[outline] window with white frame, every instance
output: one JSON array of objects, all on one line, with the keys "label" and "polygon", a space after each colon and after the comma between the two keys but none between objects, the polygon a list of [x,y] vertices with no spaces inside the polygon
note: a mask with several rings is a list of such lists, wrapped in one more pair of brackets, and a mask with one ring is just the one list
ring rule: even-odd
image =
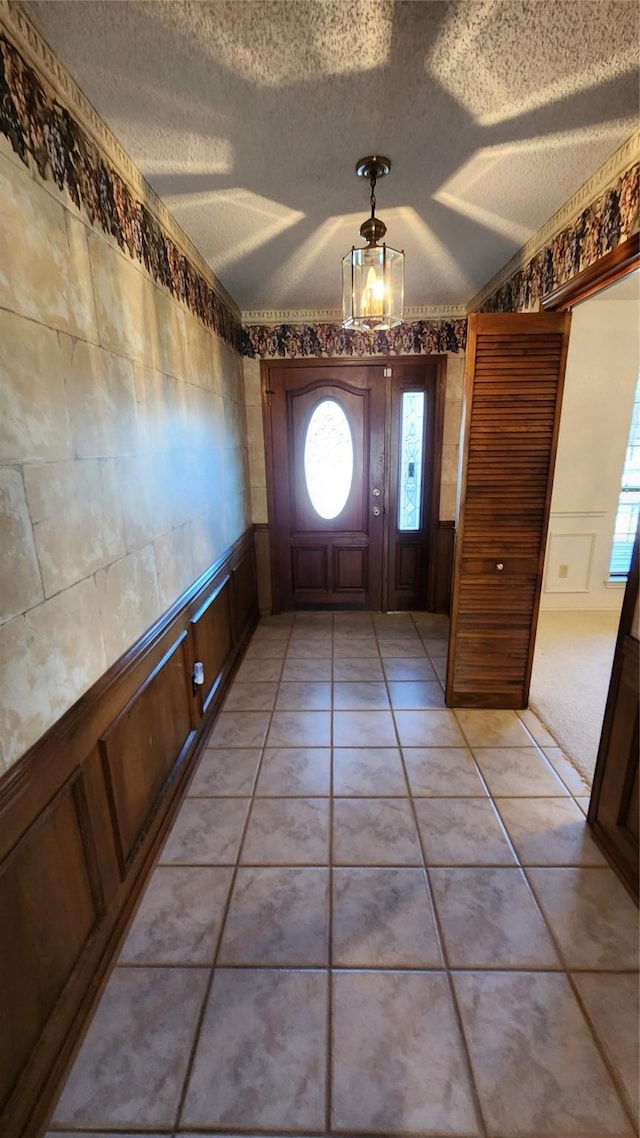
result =
[{"label": "window with white frame", "polygon": [[618,504],[610,563],[609,573],[611,580],[625,580],[628,574],[638,523],[640,504],[640,375],[639,375],[632,412],[631,426],[622,479],[622,484]]}]

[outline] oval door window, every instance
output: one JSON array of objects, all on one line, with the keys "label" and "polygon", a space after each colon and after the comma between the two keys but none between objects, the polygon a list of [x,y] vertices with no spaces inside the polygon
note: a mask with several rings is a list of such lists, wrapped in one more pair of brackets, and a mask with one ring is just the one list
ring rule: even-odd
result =
[{"label": "oval door window", "polygon": [[313,507],[319,516],[326,520],[333,520],[344,510],[351,490],[354,470],[354,455],[351,429],[343,407],[334,399],[325,399],[316,406],[307,425],[304,446],[304,471],[307,490]]}]

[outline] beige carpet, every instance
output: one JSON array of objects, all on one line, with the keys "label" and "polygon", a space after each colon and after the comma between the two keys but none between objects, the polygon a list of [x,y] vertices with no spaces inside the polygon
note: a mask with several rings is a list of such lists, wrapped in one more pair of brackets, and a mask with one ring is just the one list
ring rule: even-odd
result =
[{"label": "beige carpet", "polygon": [[530,706],[555,737],[558,743],[591,785],[597,754],[619,620],[619,611],[542,611],[539,620],[530,693]]}]

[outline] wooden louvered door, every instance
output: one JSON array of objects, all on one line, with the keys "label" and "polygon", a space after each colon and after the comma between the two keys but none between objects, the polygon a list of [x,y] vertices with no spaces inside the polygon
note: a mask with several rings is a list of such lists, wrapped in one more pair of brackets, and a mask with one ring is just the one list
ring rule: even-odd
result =
[{"label": "wooden louvered door", "polygon": [[521,708],[527,705],[542,575],[570,320],[569,313],[471,315],[467,351],[464,443],[459,515],[457,527],[446,702],[452,707]]}]

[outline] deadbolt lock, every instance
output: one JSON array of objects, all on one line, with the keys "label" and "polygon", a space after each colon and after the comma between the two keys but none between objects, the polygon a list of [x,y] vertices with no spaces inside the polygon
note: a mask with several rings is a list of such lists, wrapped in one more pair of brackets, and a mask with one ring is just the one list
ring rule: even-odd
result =
[{"label": "deadbolt lock", "polygon": [[381,493],[380,489],[375,487],[372,491],[372,495],[375,497],[379,497]]}]

